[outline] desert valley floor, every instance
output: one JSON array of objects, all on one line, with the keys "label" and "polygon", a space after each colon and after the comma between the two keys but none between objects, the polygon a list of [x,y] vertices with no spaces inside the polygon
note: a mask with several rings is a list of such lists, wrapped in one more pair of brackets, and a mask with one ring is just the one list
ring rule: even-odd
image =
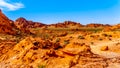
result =
[{"label": "desert valley floor", "polygon": [[8,18],[0,11],[0,68],[120,68],[120,24],[113,25],[105,24],[97,24],[93,23],[85,25],[78,23],[70,21],[66,21],[62,23],[52,24],[47,25],[42,23],[37,22],[29,21],[24,18],[19,18],[15,21],[13,21]]}]

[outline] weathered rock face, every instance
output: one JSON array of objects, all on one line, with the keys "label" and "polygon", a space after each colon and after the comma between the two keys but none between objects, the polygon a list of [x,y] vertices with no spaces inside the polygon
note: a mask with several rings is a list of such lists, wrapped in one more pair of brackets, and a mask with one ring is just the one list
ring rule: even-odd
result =
[{"label": "weathered rock face", "polygon": [[15,25],[20,29],[25,28],[26,29],[39,27],[45,26],[46,25],[38,22],[29,21],[24,18],[21,17],[19,18],[15,21]]},{"label": "weathered rock face", "polygon": [[[1,45],[2,47],[0,47],[2,51],[0,52],[3,53],[2,55],[0,56],[0,66],[1,68],[7,68],[7,67],[10,68],[11,67],[11,68],[82,68],[82,67],[89,68],[90,67],[94,68],[94,67],[96,68],[97,66],[98,68],[102,68],[102,67],[106,68],[107,65],[107,59],[99,56],[100,56],[92,53],[90,50],[91,50],[90,47],[87,45],[86,44],[79,44],[79,43],[78,44],[69,44],[65,46],[64,48],[59,48],[60,45],[50,41],[47,41],[47,40],[43,40],[41,38],[32,38],[32,37],[28,37],[26,38],[20,42],[18,44],[14,45],[14,47],[11,47],[11,49],[8,49],[8,48],[10,48],[10,47],[8,47],[6,49],[8,49],[8,51],[4,51],[4,49],[2,50],[2,48],[6,48]],[[4,52],[4,53],[3,52]]]},{"label": "weathered rock face", "polygon": [[103,26],[103,24],[88,24],[85,26],[90,27],[96,27]]},{"label": "weathered rock face", "polygon": [[9,26],[11,24],[9,22],[11,21],[3,14],[1,10],[0,11],[0,23],[1,25],[5,25]]},{"label": "weathered rock face", "polygon": [[52,24],[47,26],[53,26],[57,28],[58,26],[58,28],[61,27],[65,28],[69,28],[73,26],[80,27],[84,26],[79,23],[74,22],[70,21],[66,21],[62,23]]},{"label": "weathered rock face", "polygon": [[10,20],[3,14],[1,10],[0,11],[0,33],[10,34],[14,34],[12,35],[16,34],[16,31],[14,31],[14,26],[12,26],[11,21],[12,20]]},{"label": "weathered rock face", "polygon": [[110,25],[108,24],[102,24],[90,23],[92,24],[87,24],[86,27],[110,27]]},{"label": "weathered rock face", "polygon": [[[38,68],[36,67],[39,63],[39,62],[41,63],[47,60],[47,58],[53,57],[57,57],[58,56],[55,51],[54,49],[58,49],[60,45],[59,44],[48,41],[42,40],[41,38],[37,38],[27,37],[27,38],[23,40],[19,43],[16,45],[4,55],[1,56],[0,62],[2,61],[8,63],[9,65],[7,66],[10,66],[12,64],[18,65],[18,67],[14,67],[12,68],[17,68],[22,65],[24,66],[25,63],[25,68],[27,64],[28,65],[30,66],[31,64],[34,68]],[[9,63],[10,61],[10,65]],[[30,67],[26,67],[28,68]],[[17,63],[19,64],[16,64]]]},{"label": "weathered rock face", "polygon": [[14,23],[17,27],[18,29],[25,33],[31,34],[32,32],[31,33],[30,28],[33,28],[42,27],[46,25],[38,22],[29,21],[24,18],[21,17],[17,19]]}]

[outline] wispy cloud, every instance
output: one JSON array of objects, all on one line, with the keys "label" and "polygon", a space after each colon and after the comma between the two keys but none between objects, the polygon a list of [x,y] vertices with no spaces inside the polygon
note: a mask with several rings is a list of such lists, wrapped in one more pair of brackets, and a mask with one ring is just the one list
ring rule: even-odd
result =
[{"label": "wispy cloud", "polygon": [[2,10],[6,9],[10,11],[19,10],[17,9],[24,8],[24,5],[21,3],[16,3],[18,2],[14,3],[11,3],[6,0],[0,0],[0,9],[4,9]]}]

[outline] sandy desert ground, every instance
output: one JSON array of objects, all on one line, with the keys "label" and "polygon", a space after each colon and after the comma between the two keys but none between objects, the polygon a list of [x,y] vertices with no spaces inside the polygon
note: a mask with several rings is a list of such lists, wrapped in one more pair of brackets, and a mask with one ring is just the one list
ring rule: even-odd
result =
[{"label": "sandy desert ground", "polygon": [[82,24],[70,21],[66,21],[62,23],[52,24],[48,25],[41,23],[29,21],[23,18],[19,18],[15,21],[12,21],[5,16],[1,10],[0,15],[0,68],[120,68],[120,24],[115,25],[101,24],[96,24],[90,23],[92,24],[82,25]]}]

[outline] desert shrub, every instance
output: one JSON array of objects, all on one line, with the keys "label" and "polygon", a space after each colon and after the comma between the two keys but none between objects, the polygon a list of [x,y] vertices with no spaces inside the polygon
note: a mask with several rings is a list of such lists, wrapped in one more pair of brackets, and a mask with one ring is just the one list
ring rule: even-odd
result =
[{"label": "desert shrub", "polygon": [[89,36],[93,38],[94,36],[95,35],[91,35]]},{"label": "desert shrub", "polygon": [[36,33],[38,34],[35,36],[40,37],[43,39],[50,39],[50,34],[46,33]]},{"label": "desert shrub", "polygon": [[58,38],[57,37],[56,42],[59,42],[60,40],[60,38]]},{"label": "desert shrub", "polygon": [[36,41],[32,43],[35,45],[33,46],[38,46],[39,44],[40,43]]},{"label": "desert shrub", "polygon": [[69,44],[69,40],[64,40],[64,45],[65,45]]},{"label": "desert shrub", "polygon": [[79,37],[78,35],[78,39],[86,39],[84,37],[80,35]]},{"label": "desert shrub", "polygon": [[45,39],[49,39],[50,38],[49,34],[45,34]]},{"label": "desert shrub", "polygon": [[108,37],[112,37],[112,35],[104,34],[102,34],[103,36]]},{"label": "desert shrub", "polygon": [[38,65],[38,68],[45,68],[45,65]]},{"label": "desert shrub", "polygon": [[68,34],[74,34],[74,31],[69,31]]},{"label": "desert shrub", "polygon": [[95,42],[91,42],[92,46],[94,43]]},{"label": "desert shrub", "polygon": [[100,38],[98,39],[101,41],[104,39]]},{"label": "desert shrub", "polygon": [[105,34],[101,34],[106,37],[109,35]]},{"label": "desert shrub", "polygon": [[109,38],[107,39],[111,40],[113,39]]},{"label": "desert shrub", "polygon": [[112,35],[108,35],[108,37],[112,37]]},{"label": "desert shrub", "polygon": [[64,32],[60,34],[59,37],[62,37],[67,35],[69,33],[66,32]]}]

